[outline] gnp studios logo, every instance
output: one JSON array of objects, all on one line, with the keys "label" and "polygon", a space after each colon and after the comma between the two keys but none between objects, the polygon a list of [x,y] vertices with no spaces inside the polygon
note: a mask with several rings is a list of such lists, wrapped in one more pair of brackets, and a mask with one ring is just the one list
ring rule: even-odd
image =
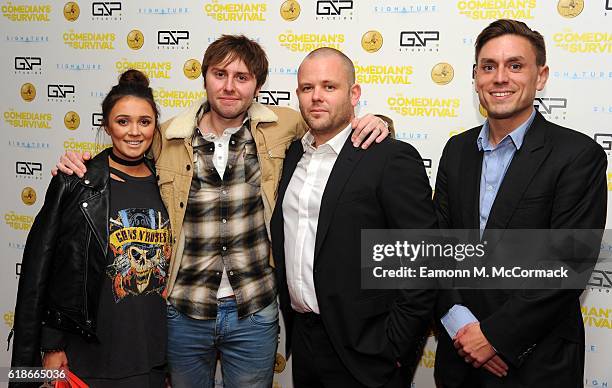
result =
[{"label": "gnp studios logo", "polygon": [[429,31],[400,31],[400,37],[399,52],[438,52],[439,50],[440,32],[431,30]]},{"label": "gnp studios logo", "polygon": [[316,0],[316,20],[353,20],[353,0]]},{"label": "gnp studios logo", "polygon": [[15,164],[15,170],[16,178],[33,179],[38,180],[42,178],[42,163],[38,162],[26,161],[17,161]]},{"label": "gnp studios logo", "polygon": [[291,92],[284,90],[260,90],[260,91],[256,98],[256,101],[263,104],[279,106],[282,105],[289,106],[291,99]]},{"label": "gnp studios logo", "polygon": [[189,44],[190,32],[187,30],[159,30],[157,33],[157,39],[158,49],[176,50],[179,49],[189,49]]},{"label": "gnp studios logo", "polygon": [[606,153],[606,154],[610,155],[612,151],[612,134],[610,133],[595,133],[594,136],[594,140],[599,144],[600,144]]},{"label": "gnp studios logo", "polygon": [[47,102],[75,102],[75,86],[68,84],[49,84],[47,87]]},{"label": "gnp studios logo", "polygon": [[565,120],[567,110],[568,102],[567,98],[543,97],[537,97],[534,101],[534,106],[541,114],[550,119]]},{"label": "gnp studios logo", "polygon": [[15,56],[14,59],[14,74],[23,74],[32,75],[36,74],[38,75],[42,74],[42,57],[35,57],[27,56],[29,57]]},{"label": "gnp studios logo", "polygon": [[92,2],[92,20],[110,20],[117,21],[122,20],[122,3],[118,1],[107,1],[103,2]]}]

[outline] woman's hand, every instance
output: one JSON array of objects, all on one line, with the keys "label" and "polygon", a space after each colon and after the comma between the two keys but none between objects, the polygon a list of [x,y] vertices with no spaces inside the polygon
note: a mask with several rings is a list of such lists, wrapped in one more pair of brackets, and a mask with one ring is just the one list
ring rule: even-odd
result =
[{"label": "woman's hand", "polygon": [[53,352],[45,352],[43,358],[42,363],[44,369],[60,369],[68,367],[68,362],[66,354],[64,351],[57,351]]}]

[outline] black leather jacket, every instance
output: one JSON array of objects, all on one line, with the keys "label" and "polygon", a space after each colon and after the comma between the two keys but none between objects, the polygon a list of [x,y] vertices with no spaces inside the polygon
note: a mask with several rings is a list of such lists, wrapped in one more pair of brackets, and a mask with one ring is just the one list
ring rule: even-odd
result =
[{"label": "black leather jacket", "polygon": [[52,179],[46,193],[44,204],[35,219],[27,240],[21,267],[14,321],[14,338],[11,366],[41,366],[40,342],[42,325],[80,334],[88,341],[96,341],[96,317],[104,272],[107,263],[109,206],[110,198],[108,155],[110,148],[103,151],[87,164],[87,172],[83,178],[72,175],[59,174]]}]

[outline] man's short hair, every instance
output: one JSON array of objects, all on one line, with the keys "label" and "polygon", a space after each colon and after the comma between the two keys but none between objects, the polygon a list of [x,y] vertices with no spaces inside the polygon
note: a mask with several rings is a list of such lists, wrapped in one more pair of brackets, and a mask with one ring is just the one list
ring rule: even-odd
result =
[{"label": "man's short hair", "polygon": [[545,42],[543,36],[538,32],[529,28],[524,22],[508,19],[499,19],[488,25],[485,29],[481,31],[476,40],[475,47],[475,56],[476,64],[478,61],[478,56],[482,48],[488,41],[501,36],[510,34],[526,38],[531,44],[535,52],[536,58],[536,64],[543,67],[546,63],[546,55]]},{"label": "man's short hair", "polygon": [[205,52],[202,63],[202,74],[205,80],[207,69],[211,66],[219,65],[223,62],[230,63],[238,58],[243,61],[250,73],[255,76],[258,89],[265,83],[268,73],[268,60],[265,52],[259,44],[243,35],[226,35],[224,34],[210,45]]},{"label": "man's short hair", "polygon": [[339,50],[329,47],[322,47],[312,51],[304,58],[303,62],[309,59],[321,56],[335,56],[339,58],[342,62],[347,74],[347,77],[349,82],[349,86],[352,86],[355,82],[355,68],[353,63],[351,59]]}]

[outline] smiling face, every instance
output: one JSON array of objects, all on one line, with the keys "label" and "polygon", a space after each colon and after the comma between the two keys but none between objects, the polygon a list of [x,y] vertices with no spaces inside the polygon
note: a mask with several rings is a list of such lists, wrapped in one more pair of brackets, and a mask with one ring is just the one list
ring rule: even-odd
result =
[{"label": "smiling face", "polygon": [[507,34],[489,40],[482,48],[478,56],[478,61],[475,71],[475,88],[479,96],[480,104],[487,110],[489,122],[494,126],[499,123],[508,129],[514,129],[527,120],[532,111],[536,92],[543,89],[548,78],[549,68],[545,65],[539,67],[536,63],[536,56],[535,51],[531,44],[526,38],[516,35]]},{"label": "smiling face", "polygon": [[233,120],[240,124],[258,91],[256,78],[248,69],[244,62],[238,58],[228,63],[226,59],[218,64],[210,66],[207,70],[205,76],[205,87],[207,94],[207,98],[210,105],[211,114],[216,115],[225,120]]},{"label": "smiling face", "polygon": [[354,116],[354,108],[359,100],[360,94],[360,87],[356,84],[351,84],[347,70],[341,59],[333,54],[327,55],[323,54],[309,58],[303,61],[298,70],[298,87],[296,91],[299,101],[299,107],[304,119],[315,136],[319,134],[329,138],[341,131],[350,121]]},{"label": "smiling face", "polygon": [[111,138],[113,145],[113,153],[120,158],[127,160],[137,160],[143,156],[150,146],[153,138],[156,126],[155,115],[153,109],[148,101],[138,97],[130,96],[126,96],[118,99],[110,112],[105,130]]}]

